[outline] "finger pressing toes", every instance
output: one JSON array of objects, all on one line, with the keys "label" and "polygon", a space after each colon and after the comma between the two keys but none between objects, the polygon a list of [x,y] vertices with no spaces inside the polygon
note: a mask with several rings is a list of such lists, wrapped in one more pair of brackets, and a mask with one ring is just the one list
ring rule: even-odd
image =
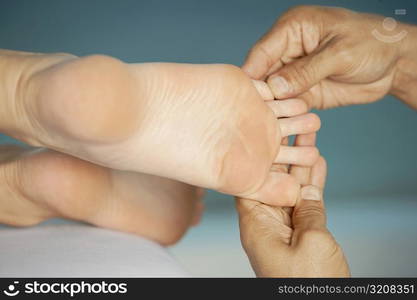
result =
[{"label": "finger pressing toes", "polygon": [[323,191],[320,187],[313,185],[306,185],[301,188],[301,199],[296,203],[293,214],[293,224],[295,231],[295,238],[297,241],[297,236],[306,230],[314,229],[325,230],[326,228],[326,216],[325,209],[323,201]]},{"label": "finger pressing toes", "polygon": [[321,123],[319,117],[315,114],[309,113],[303,115],[287,118],[279,119],[278,124],[282,137],[293,135],[302,134],[306,134],[315,132],[319,130]]},{"label": "finger pressing toes", "polygon": [[300,115],[306,113],[307,113],[308,109],[307,105],[303,100],[299,99],[290,99],[286,100],[272,101],[267,101],[266,104],[271,108],[274,113],[278,118],[285,117],[290,117]]},{"label": "finger pressing toes", "polygon": [[321,156],[316,163],[311,169],[311,171],[309,183],[301,188],[301,200],[297,202],[295,208],[293,216],[293,222],[294,226],[297,230],[297,234],[304,229],[310,229],[314,228],[319,229],[325,229],[326,219],[325,209],[323,201],[323,190],[325,182],[326,172],[326,162]]}]

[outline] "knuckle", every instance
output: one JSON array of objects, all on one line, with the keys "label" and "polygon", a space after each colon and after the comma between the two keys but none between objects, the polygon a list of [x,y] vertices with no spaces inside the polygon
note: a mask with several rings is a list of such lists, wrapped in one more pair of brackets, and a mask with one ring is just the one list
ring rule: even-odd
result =
[{"label": "knuckle", "polygon": [[272,58],[271,54],[269,52],[266,48],[264,44],[264,42],[265,38],[262,38],[252,49],[250,52],[250,55],[260,55],[264,57],[265,61],[267,66],[272,66],[275,62]]},{"label": "knuckle", "polygon": [[[313,68],[309,65],[304,64],[302,65],[295,64],[291,67],[290,65],[289,67],[291,71],[286,74],[288,79],[292,82],[293,86],[295,83],[295,88],[301,88],[309,84],[313,81],[315,72],[314,73],[314,68]],[[285,74],[284,77],[286,77]]]},{"label": "knuckle", "polygon": [[353,46],[348,44],[341,41],[338,41],[329,46],[329,48],[331,55],[335,57],[335,61],[341,66],[347,67],[353,65],[356,61],[357,60],[352,50]]},{"label": "knuckle", "polygon": [[297,218],[303,219],[321,217],[325,217],[325,213],[321,203],[318,203],[314,202],[307,206],[303,206],[300,208],[295,209],[294,213]]},{"label": "knuckle", "polygon": [[308,14],[317,10],[317,8],[316,6],[308,5],[298,5],[291,7],[286,13],[286,15],[303,15],[307,13]]},{"label": "knuckle", "polygon": [[323,7],[314,5],[297,5],[292,7],[289,10],[283,14],[279,20],[280,24],[284,23],[289,24],[293,22],[300,22],[305,21],[306,18],[310,18],[315,16],[318,14],[326,14],[326,10]]}]

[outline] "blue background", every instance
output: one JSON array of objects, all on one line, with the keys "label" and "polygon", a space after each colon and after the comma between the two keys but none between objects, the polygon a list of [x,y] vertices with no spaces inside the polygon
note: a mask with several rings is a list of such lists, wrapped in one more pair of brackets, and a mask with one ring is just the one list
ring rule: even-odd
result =
[{"label": "blue background", "polygon": [[[0,6],[0,48],[42,52],[68,52],[78,55],[100,53],[115,56],[127,62],[168,61],[197,63],[228,63],[240,65],[250,47],[273,23],[278,16],[291,6],[302,4],[313,4],[339,6],[361,11],[377,13],[394,17],[400,21],[417,23],[417,1],[268,1],[230,1],[209,0],[203,1],[1,1]],[[387,97],[378,103],[318,112],[323,122],[318,140],[320,151],[327,160],[329,167],[326,198],[329,208],[330,227],[347,251],[355,275],[417,275],[417,260],[414,254],[417,250],[417,122],[416,113],[392,97]],[[201,227],[194,230],[186,239],[173,249],[173,253],[196,275],[209,276],[245,276],[251,274],[239,247],[232,197],[209,192],[207,199],[207,216]],[[235,270],[213,262],[210,268],[200,261],[206,251],[200,245],[216,244],[211,253],[218,253],[217,261],[229,257],[230,253],[238,253]],[[394,10],[400,8],[408,10],[406,16],[394,16]],[[386,255],[375,260],[370,257],[381,251]],[[0,135],[0,142],[12,141]],[[397,257],[394,261],[389,253]]]}]

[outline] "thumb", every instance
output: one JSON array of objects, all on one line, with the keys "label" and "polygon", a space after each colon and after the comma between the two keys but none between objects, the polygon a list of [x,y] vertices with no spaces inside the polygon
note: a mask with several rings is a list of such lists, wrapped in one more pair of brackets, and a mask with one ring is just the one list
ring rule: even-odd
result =
[{"label": "thumb", "polygon": [[326,230],[326,218],[325,209],[323,201],[323,190],[325,182],[326,172],[327,170],[326,163],[323,157],[320,157],[314,166],[312,167],[309,185],[306,185],[301,188],[301,199],[295,204],[292,221],[293,221],[294,233],[297,235],[306,230],[312,229],[321,230]]},{"label": "thumb", "polygon": [[282,99],[296,96],[305,92],[324,78],[336,73],[340,63],[335,59],[335,55],[326,47],[318,52],[314,52],[301,58],[295,60],[279,69],[276,73],[270,75],[267,82],[276,99]]}]

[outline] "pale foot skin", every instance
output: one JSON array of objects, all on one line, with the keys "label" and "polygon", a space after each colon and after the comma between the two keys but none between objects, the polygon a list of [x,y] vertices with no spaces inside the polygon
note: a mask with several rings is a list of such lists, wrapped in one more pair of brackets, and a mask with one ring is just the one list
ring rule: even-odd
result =
[{"label": "pale foot skin", "polygon": [[0,223],[16,226],[25,226],[34,225],[53,217],[62,217],[86,222],[99,226],[136,234],[153,240],[163,245],[170,245],[178,241],[185,233],[189,227],[198,223],[201,217],[203,206],[201,199],[203,195],[202,189],[171,180],[150,175],[109,169],[54,151],[42,149],[27,149],[17,146],[4,146],[0,147]]},{"label": "pale foot skin", "polygon": [[[328,230],[326,226],[326,217],[323,199],[323,193],[327,168],[325,161],[321,156],[312,167],[291,167],[290,173],[299,180],[302,186],[299,194],[299,198],[294,208],[272,207],[253,200],[243,199],[236,199],[237,207],[239,214],[239,220],[242,244],[255,272],[258,277],[350,277],[350,270],[342,249]],[[296,145],[315,145],[315,134],[301,136],[297,136]],[[284,172],[286,168],[282,168],[279,172]],[[275,197],[280,197],[279,190]]]},{"label": "pale foot skin", "polygon": [[[194,185],[213,189],[226,193],[279,205],[294,205],[299,185],[290,175],[271,172],[272,163],[290,163],[300,165],[312,165],[319,156],[316,147],[282,147],[279,152],[281,139],[289,135],[309,133],[319,130],[320,122],[315,114],[305,114],[308,108],[300,101],[269,101],[267,106],[253,83],[239,68],[229,65],[199,65],[166,63],[126,64],[113,58],[104,56],[94,56],[79,58],[67,55],[30,55],[23,60],[21,54],[15,56],[15,60],[26,65],[24,76],[20,74],[12,107],[4,117],[20,121],[17,129],[10,120],[2,122],[9,126],[8,133],[33,145],[54,149],[110,168],[140,172],[174,179]],[[284,195],[277,204],[273,191],[280,189]]]}]

